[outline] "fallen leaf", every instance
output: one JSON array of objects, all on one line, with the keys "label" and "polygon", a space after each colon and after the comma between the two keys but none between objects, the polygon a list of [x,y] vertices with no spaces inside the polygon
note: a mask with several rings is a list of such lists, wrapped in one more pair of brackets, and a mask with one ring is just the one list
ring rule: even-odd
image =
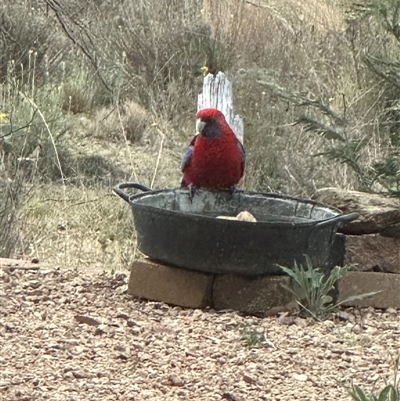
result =
[{"label": "fallen leaf", "polygon": [[298,326],[303,328],[308,326],[308,320],[304,318],[296,317],[295,316],[294,323],[294,324]]},{"label": "fallen leaf", "polygon": [[83,323],[92,326],[99,326],[101,323],[102,322],[97,319],[89,316],[83,315],[75,315],[74,317],[79,323]]},{"label": "fallen leaf", "polygon": [[245,382],[250,384],[254,384],[256,381],[257,380],[252,377],[246,374],[244,374],[243,377],[242,377]]},{"label": "fallen leaf", "polygon": [[288,312],[284,312],[286,313],[281,314],[278,319],[278,322],[283,325],[290,325],[294,324],[295,320],[296,319],[292,316],[290,316],[289,317]]}]

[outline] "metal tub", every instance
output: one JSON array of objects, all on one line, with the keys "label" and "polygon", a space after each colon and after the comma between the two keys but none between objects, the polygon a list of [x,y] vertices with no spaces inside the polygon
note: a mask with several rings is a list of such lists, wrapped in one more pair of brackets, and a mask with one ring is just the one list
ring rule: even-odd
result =
[{"label": "metal tub", "polygon": [[[223,274],[237,274],[250,276],[282,274],[279,264],[291,268],[295,262],[304,263],[304,255],[308,255],[316,268],[329,269],[343,260],[344,246],[337,238],[337,230],[344,222],[354,220],[358,215],[354,213],[345,215],[338,209],[310,200],[301,199],[272,193],[262,193],[243,191],[211,191],[198,189],[192,194],[189,189],[178,188],[152,191],[142,185],[135,183],[121,183],[113,190],[131,206],[136,231],[139,250],[152,259],[183,268],[210,273]],[[257,222],[231,220],[216,218],[218,216],[235,216],[240,212],[246,210],[256,217]],[[123,191],[128,188],[134,188],[145,192],[130,195]]]}]

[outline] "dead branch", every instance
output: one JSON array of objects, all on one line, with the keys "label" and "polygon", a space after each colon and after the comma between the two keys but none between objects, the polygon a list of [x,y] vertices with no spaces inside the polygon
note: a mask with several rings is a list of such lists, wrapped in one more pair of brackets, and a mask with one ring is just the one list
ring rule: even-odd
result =
[{"label": "dead branch", "polygon": [[113,92],[112,87],[111,89],[101,71],[100,64],[97,55],[98,54],[96,46],[88,29],[72,12],[68,13],[67,7],[57,0],[45,0],[46,4],[54,11],[55,15],[63,30],[71,41],[80,48],[84,55],[87,57],[94,68],[97,75],[104,86],[109,92]]}]

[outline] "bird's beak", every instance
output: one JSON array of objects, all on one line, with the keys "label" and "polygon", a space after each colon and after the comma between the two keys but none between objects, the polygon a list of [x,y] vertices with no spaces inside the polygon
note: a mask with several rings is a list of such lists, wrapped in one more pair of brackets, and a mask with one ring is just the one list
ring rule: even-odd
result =
[{"label": "bird's beak", "polygon": [[197,133],[201,133],[204,128],[206,124],[203,120],[199,119],[197,119],[196,122],[196,131]]}]

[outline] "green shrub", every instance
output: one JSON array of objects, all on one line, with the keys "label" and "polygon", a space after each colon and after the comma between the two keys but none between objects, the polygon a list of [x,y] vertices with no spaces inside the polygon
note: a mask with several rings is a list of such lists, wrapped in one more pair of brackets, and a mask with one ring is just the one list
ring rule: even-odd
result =
[{"label": "green shrub", "polygon": [[349,301],[356,300],[360,300],[375,294],[377,292],[366,293],[352,296],[339,302],[335,302],[331,294],[335,289],[335,284],[346,275],[349,267],[343,267],[335,266],[329,273],[325,273],[313,267],[310,258],[306,255],[306,269],[300,264],[294,263],[294,268],[292,269],[286,267],[280,266],[284,273],[290,276],[292,280],[290,286],[283,284],[281,285],[294,295],[296,300],[302,308],[304,313],[309,315],[318,320],[326,318],[333,312],[337,311],[340,305]]},{"label": "green shrub", "polygon": [[400,397],[399,390],[391,384],[387,385],[378,395],[367,395],[358,385],[353,385],[351,390],[349,392],[351,396],[354,401],[399,401]]},{"label": "green shrub", "polygon": [[399,364],[400,360],[398,355],[396,358],[392,358],[393,365],[394,371],[394,378],[393,382],[384,387],[377,395],[371,394],[367,394],[362,388],[357,385],[353,384],[350,390],[348,390],[350,395],[354,401],[400,401],[400,393],[398,387],[398,376]]},{"label": "green shrub", "polygon": [[248,324],[246,325],[245,325],[242,331],[242,340],[245,346],[249,348],[253,348],[257,347],[261,345],[265,342],[266,338],[265,337],[265,332],[260,331],[255,328],[255,327]]}]

